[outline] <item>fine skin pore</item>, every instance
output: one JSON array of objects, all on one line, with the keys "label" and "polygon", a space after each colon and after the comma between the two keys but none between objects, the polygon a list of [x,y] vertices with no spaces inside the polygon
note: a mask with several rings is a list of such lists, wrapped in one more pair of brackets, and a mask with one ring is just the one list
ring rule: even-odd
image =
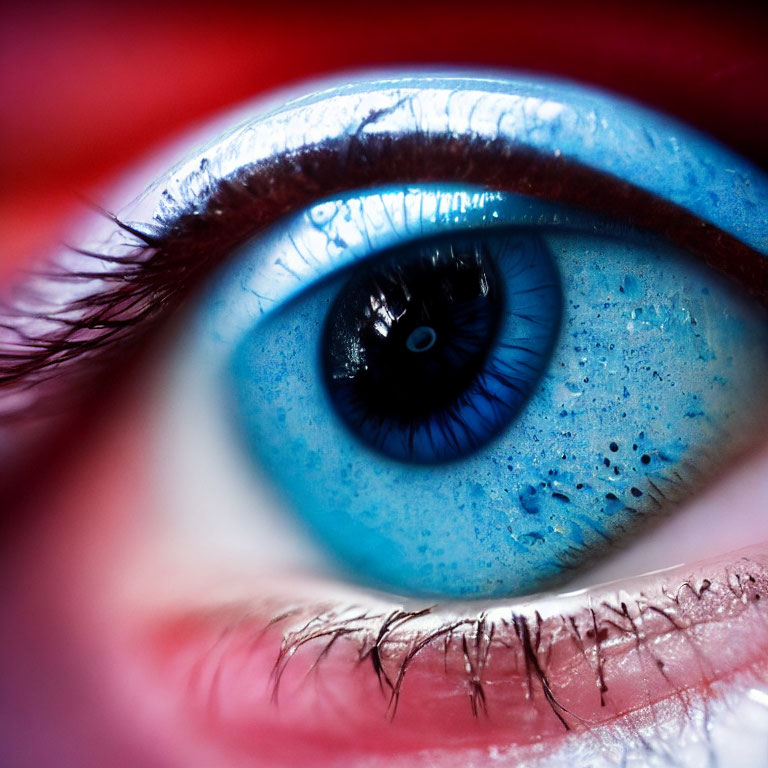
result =
[{"label": "fine skin pore", "polygon": [[[1,763],[13,766],[79,766],[446,765],[587,764],[622,764],[621,744],[633,744],[635,765],[664,765],[663,734],[669,723],[695,723],[717,715],[734,691],[760,691],[766,682],[765,596],[768,589],[768,563],[763,545],[730,551],[767,536],[745,533],[733,547],[727,533],[709,538],[701,556],[662,574],[594,588],[590,592],[486,604],[443,605],[398,599],[321,578],[266,572],[243,556],[223,557],[224,549],[187,528],[179,531],[159,507],[155,479],[158,456],[153,450],[164,360],[186,318],[179,314],[98,391],[97,418],[79,415],[74,447],[55,446],[56,463],[4,481],[44,477],[15,496],[14,510],[26,523],[9,526],[3,564],[5,614],[18,618],[2,632]],[[718,508],[761,510],[768,491],[760,481],[768,455],[759,445],[742,465]],[[177,145],[138,182],[141,187],[195,145]]]}]

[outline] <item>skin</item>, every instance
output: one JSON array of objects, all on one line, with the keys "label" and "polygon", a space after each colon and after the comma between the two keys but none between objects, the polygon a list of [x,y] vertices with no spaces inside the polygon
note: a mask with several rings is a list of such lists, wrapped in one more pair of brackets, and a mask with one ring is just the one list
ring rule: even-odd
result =
[{"label": "skin", "polygon": [[[0,95],[14,109],[2,128],[0,222],[5,243],[0,260],[0,276],[10,283],[14,270],[45,254],[81,209],[73,191],[101,200],[112,173],[191,122],[263,90],[307,76],[360,66],[445,61],[548,71],[577,78],[628,94],[695,124],[767,167],[768,104],[759,96],[768,76],[768,56],[762,43],[765,21],[741,10],[726,18],[721,8],[669,10],[656,5],[621,12],[596,3],[577,10],[562,5],[490,6],[467,22],[462,9],[392,7],[371,25],[370,11],[335,8],[256,10],[249,5],[171,5],[158,12],[148,2],[124,5],[72,4],[69,13],[41,6],[13,9],[0,48],[8,59]],[[108,407],[94,407],[56,450],[33,463],[3,531],[1,611],[8,617],[0,631],[0,764],[14,766],[112,766],[267,765],[268,742],[233,729],[198,739],[177,715],[178,682],[168,664],[178,657],[176,608],[217,606],[265,592],[264,574],[221,562],[198,541],[176,536],[172,527],[158,524],[151,454],[153,372],[172,328],[110,388]],[[726,484],[720,494],[731,507],[760,509],[759,486],[750,501]],[[147,616],[160,611],[169,621],[147,642]],[[761,447],[749,463],[750,477],[764,474],[768,453]],[[304,760],[321,763],[317,749]],[[421,34],[428,21],[436,33]],[[205,635],[206,626],[184,636]]]}]

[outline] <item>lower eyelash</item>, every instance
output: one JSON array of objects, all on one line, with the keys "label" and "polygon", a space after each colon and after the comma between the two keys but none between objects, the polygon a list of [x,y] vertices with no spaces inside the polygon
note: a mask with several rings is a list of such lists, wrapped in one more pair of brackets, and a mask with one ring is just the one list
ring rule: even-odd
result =
[{"label": "lower eyelash", "polygon": [[[372,611],[353,604],[305,606],[288,609],[251,631],[252,616],[226,627],[210,661],[218,667],[227,656],[227,640],[241,635],[254,653],[268,634],[278,631],[282,637],[270,678],[271,701],[277,705],[284,676],[294,663],[311,672],[317,672],[343,642],[357,665],[366,665],[382,693],[381,717],[395,722],[402,697],[407,696],[409,673],[424,656],[437,653],[442,658],[445,675],[463,683],[455,689],[468,697],[467,709],[473,718],[494,718],[493,682],[501,669],[523,671],[524,697],[531,706],[544,701],[563,732],[593,728],[615,716],[610,705],[614,675],[621,674],[613,665],[619,652],[635,655],[645,670],[645,692],[637,692],[637,701],[652,705],[660,689],[688,704],[692,699],[686,692],[703,685],[707,689],[722,671],[716,648],[708,649],[700,631],[708,625],[728,623],[730,635],[733,622],[750,610],[759,610],[768,586],[768,570],[757,560],[744,556],[733,566],[710,570],[709,574],[677,581],[674,588],[661,587],[652,599],[645,590],[631,597],[622,590],[615,597],[590,604],[582,599],[574,611],[543,616],[541,610],[488,609],[473,615],[440,620],[438,606]],[[568,682],[562,675],[582,674],[587,668],[594,681],[594,701],[582,702],[590,714],[561,699]],[[698,668],[697,679],[686,678],[683,689],[675,677],[683,650]],[[572,644],[570,652],[586,666],[575,669],[556,661],[562,643]],[[656,651],[661,639],[681,636],[672,656]]]}]

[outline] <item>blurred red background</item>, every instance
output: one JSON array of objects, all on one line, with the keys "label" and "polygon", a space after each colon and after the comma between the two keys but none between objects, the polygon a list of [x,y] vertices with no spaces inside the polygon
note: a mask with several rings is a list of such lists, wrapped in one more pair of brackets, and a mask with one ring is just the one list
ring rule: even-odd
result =
[{"label": "blurred red background", "polygon": [[537,70],[567,75],[620,91],[686,119],[768,166],[768,56],[766,14],[743,5],[646,3],[618,6],[614,3],[513,2],[447,3],[320,3],[148,2],[102,3],[80,2],[4,4],[0,32],[0,141],[3,149],[0,158],[0,270],[42,251],[82,203],[77,199],[151,146],[198,118],[267,88],[307,76],[363,66],[411,63],[484,65]]}]

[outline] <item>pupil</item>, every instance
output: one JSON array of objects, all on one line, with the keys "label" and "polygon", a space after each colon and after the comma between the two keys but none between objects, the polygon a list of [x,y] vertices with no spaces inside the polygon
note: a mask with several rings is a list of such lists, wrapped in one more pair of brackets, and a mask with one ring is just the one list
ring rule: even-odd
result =
[{"label": "pupil", "polygon": [[326,318],[322,359],[326,385],[333,406],[355,435],[379,450],[410,460],[415,457],[399,455],[403,450],[386,448],[394,432],[407,444],[417,430],[432,430],[474,385],[494,345],[504,302],[496,266],[481,238],[463,237],[416,243],[400,248],[373,264],[363,264],[338,294]]}]

